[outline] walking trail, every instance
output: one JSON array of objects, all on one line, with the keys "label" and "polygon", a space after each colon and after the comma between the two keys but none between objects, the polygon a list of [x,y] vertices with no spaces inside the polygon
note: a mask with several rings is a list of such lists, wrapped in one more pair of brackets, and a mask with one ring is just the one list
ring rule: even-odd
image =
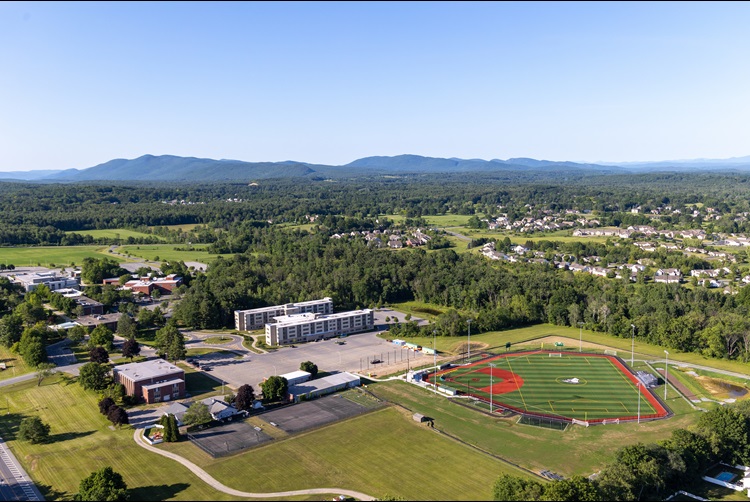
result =
[{"label": "walking trail", "polygon": [[303,495],[320,494],[339,494],[361,500],[369,501],[376,500],[375,497],[359,492],[350,490],[344,490],[336,488],[321,488],[265,493],[246,492],[233,489],[219,482],[204,470],[195,464],[180,456],[170,452],[164,451],[146,443],[143,439],[142,433],[143,429],[136,429],[133,438],[138,445],[148,450],[181,463],[197,476],[209,485],[217,490],[237,497],[266,499],[276,497],[287,497]]}]

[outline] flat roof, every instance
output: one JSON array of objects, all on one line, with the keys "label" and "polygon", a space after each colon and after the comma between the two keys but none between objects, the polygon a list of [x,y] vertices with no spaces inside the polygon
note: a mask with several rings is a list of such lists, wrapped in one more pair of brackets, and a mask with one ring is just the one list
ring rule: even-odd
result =
[{"label": "flat roof", "polygon": [[80,316],[77,318],[77,322],[82,325],[87,326],[91,325],[96,326],[100,324],[108,323],[113,322],[117,322],[123,314],[121,313],[115,313],[111,314],[106,314],[90,316]]},{"label": "flat roof", "polygon": [[370,309],[365,309],[361,310],[357,310],[330,314],[307,313],[299,314],[294,314],[274,317],[275,323],[268,323],[271,324],[277,324],[280,326],[287,326],[297,324],[302,324],[314,321],[318,321],[333,320],[343,318],[351,317],[359,315],[368,314],[373,311]]},{"label": "flat roof", "polygon": [[174,379],[170,380],[147,385],[142,386],[142,389],[146,389],[148,390],[152,389],[159,388],[169,385],[173,385],[177,383],[184,383],[184,379]]},{"label": "flat roof", "polygon": [[332,299],[329,297],[324,297],[326,298],[315,300],[299,302],[296,302],[292,305],[298,306],[302,306],[319,304],[324,303],[332,303]]},{"label": "flat roof", "polygon": [[184,371],[180,368],[162,359],[156,359],[148,361],[135,363],[131,363],[115,366],[114,370],[119,374],[125,375],[129,379],[135,382],[167,375],[173,374],[179,371],[184,375]]},{"label": "flat roof", "polygon": [[311,373],[302,370],[298,370],[292,372],[280,375],[278,375],[285,378],[288,380],[305,377],[310,377]]},{"label": "flat roof", "polygon": [[347,372],[340,372],[328,376],[291,386],[289,389],[289,393],[293,395],[307,394],[313,392],[325,390],[354,382],[360,382],[360,377]]}]

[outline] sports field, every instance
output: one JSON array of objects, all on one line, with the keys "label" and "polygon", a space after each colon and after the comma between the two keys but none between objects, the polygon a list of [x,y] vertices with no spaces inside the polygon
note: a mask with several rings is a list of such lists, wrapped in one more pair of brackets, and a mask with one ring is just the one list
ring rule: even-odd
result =
[{"label": "sports field", "polygon": [[541,351],[529,351],[495,356],[470,365],[452,368],[438,372],[438,385],[447,386],[497,406],[530,415],[538,415],[596,422],[615,419],[628,420],[637,418],[639,406],[641,419],[666,417],[668,412],[652,393],[643,387],[637,387],[637,378],[615,357],[598,354],[576,353],[552,353]]}]

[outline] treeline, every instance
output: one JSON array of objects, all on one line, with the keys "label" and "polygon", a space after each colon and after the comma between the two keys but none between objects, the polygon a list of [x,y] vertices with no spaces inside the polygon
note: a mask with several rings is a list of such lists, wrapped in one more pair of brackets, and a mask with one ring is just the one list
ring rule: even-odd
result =
[{"label": "treeline", "polygon": [[[541,264],[500,264],[474,254],[459,254],[451,250],[426,251],[419,249],[396,252],[368,247],[363,239],[331,239],[325,235],[258,227],[251,230],[246,254],[215,260],[206,274],[198,274],[175,309],[175,317],[186,325],[209,328],[234,325],[233,311],[330,296],[337,310],[379,306],[411,300],[437,304],[448,308],[429,328],[442,336],[460,336],[466,333],[468,317],[475,319],[470,328],[477,332],[506,329],[533,323],[547,322],[558,325],[577,326],[580,321],[588,329],[628,338],[632,335],[631,323],[635,325],[635,336],[639,339],[686,352],[698,352],[710,357],[750,360],[750,288],[743,288],[738,295],[728,295],[700,288],[687,289],[677,284],[645,284],[572,273]],[[397,326],[394,331],[412,328]]]},{"label": "treeline", "polygon": [[693,430],[675,429],[669,438],[657,443],[640,443],[622,448],[616,452],[614,460],[592,479],[579,476],[546,484],[510,475],[504,475],[497,479],[493,487],[493,499],[499,501],[612,501],[662,500],[677,491],[688,488],[701,480],[705,470],[719,462],[731,465],[747,465],[750,460],[750,405],[745,400],[703,413]]},{"label": "treeline", "polygon": [[[255,187],[242,184],[60,184],[0,183],[0,209],[4,217],[0,227],[0,245],[28,245],[35,244],[68,245],[96,243],[64,232],[115,228],[144,229],[170,225],[201,224],[206,226],[198,232],[159,232],[174,242],[213,242],[217,231],[231,231],[244,221],[308,223],[307,215],[333,216],[337,215],[360,219],[385,214],[398,214],[412,218],[441,214],[492,216],[504,213],[515,219],[532,212],[573,210],[595,212],[602,224],[642,224],[650,222],[657,226],[676,225],[691,228],[701,225],[702,220],[688,215],[687,205],[701,203],[724,212],[750,211],[750,205],[742,190],[750,178],[737,175],[643,175],[624,178],[613,176],[552,180],[506,179],[498,174],[417,175],[394,178],[375,177],[367,180],[342,180],[332,183],[321,180],[265,180]],[[662,223],[627,212],[638,204],[645,210],[669,203],[682,214],[662,216]],[[750,231],[750,222],[736,220],[731,215],[708,225],[719,230]],[[324,219],[323,224],[331,227],[339,224]]]}]

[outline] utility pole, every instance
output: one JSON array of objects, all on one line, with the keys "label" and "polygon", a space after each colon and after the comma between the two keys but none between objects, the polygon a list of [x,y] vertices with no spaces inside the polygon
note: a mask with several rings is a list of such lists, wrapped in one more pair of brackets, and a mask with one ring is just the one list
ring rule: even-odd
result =
[{"label": "utility pole", "polygon": [[631,352],[631,368],[633,367],[634,363],[634,341],[635,325],[631,323],[632,333]]},{"label": "utility pole", "polygon": [[474,319],[468,319],[467,322],[468,326],[467,343],[467,362],[469,362],[470,358],[470,329],[471,323]]}]

